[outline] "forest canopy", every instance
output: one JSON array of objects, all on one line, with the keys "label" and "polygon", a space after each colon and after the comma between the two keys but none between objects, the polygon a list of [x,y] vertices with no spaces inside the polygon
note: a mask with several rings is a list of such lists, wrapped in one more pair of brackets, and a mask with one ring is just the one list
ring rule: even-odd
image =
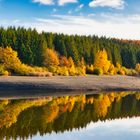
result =
[{"label": "forest canopy", "polygon": [[[91,69],[92,64],[94,68],[96,65],[96,72],[100,71],[99,68],[101,68],[104,74],[110,72],[108,71],[113,71],[112,74],[117,73],[122,73],[122,75],[124,70],[115,71],[111,69],[115,68],[113,67],[120,68],[124,68],[134,69],[136,65],[139,72],[138,65],[140,62],[140,43],[137,42],[139,41],[123,40],[113,39],[104,37],[90,36],[86,36],[70,35],[47,33],[45,32],[39,33],[34,29],[26,29],[21,27],[17,28],[13,27],[10,27],[6,29],[1,27],[0,30],[0,45],[2,48],[6,48],[9,46],[17,53],[17,57],[20,59],[21,63],[32,66],[45,67],[49,67],[49,71],[55,72],[59,69],[60,75],[78,75],[84,74],[85,67],[84,66],[88,67],[87,71]],[[101,60],[96,56],[103,55],[106,59],[105,61]],[[71,67],[69,63],[73,63]],[[95,73],[93,69],[91,73]],[[99,64],[100,61],[103,64]],[[67,69],[68,67],[72,70]],[[101,67],[97,67],[101,65]],[[65,71],[64,73],[61,71]],[[79,73],[80,70],[80,74]]]}]

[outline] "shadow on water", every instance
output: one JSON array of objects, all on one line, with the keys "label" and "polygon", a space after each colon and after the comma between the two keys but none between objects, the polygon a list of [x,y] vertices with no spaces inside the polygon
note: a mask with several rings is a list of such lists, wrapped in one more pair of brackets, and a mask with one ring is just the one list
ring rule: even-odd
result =
[{"label": "shadow on water", "polygon": [[9,138],[15,139],[19,138],[24,139],[40,134],[42,136],[45,134],[50,134],[53,132],[57,133],[59,132],[63,133],[66,131],[71,131],[74,129],[86,128],[87,125],[92,122],[98,122],[99,120],[103,121],[108,120],[112,120],[120,118],[134,117],[140,116],[140,93],[136,92],[110,92],[112,93],[88,94],[80,93],[79,95],[76,93],[72,95],[64,94],[60,97],[54,96],[45,96],[30,98],[24,99],[26,98],[15,99],[1,98],[0,103],[0,139],[11,139]]},{"label": "shadow on water", "polygon": [[[59,92],[61,91],[58,92],[41,90],[11,90],[13,91],[7,90],[0,90],[0,100],[7,99],[32,99],[44,97],[49,97],[51,96],[56,97],[67,96],[72,95],[70,96],[85,94],[82,92],[76,91],[78,92],[73,91],[69,91],[65,92],[63,91]],[[101,94],[97,91],[90,91],[85,93],[87,94],[85,95],[97,94]]]}]

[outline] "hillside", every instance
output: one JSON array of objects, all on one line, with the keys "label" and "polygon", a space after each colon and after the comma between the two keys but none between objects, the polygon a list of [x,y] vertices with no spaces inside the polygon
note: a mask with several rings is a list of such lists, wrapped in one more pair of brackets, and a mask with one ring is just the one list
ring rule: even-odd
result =
[{"label": "hillside", "polygon": [[0,46],[7,47],[7,46],[11,46],[14,50],[18,52],[18,55],[21,61],[26,64],[40,66],[42,62],[41,61],[41,52],[44,47],[48,47],[49,48],[54,49],[62,56],[66,56],[67,58],[71,56],[75,63],[77,64],[82,58],[83,57],[87,65],[88,64],[93,64],[94,62],[95,56],[98,50],[102,50],[103,48],[107,51],[108,55],[110,61],[115,65],[118,63],[128,68],[134,68],[136,64],[136,63],[140,63],[140,45],[137,41],[121,40],[113,39],[102,37],[100,38],[96,36],[80,36],[74,35],[76,36],[70,36],[62,34],[58,34],[46,33],[44,32],[39,34],[36,30],[20,28],[9,27],[8,29],[0,28]]},{"label": "hillside", "polygon": [[[117,75],[115,74],[128,75],[137,75],[140,71],[140,46],[139,41],[125,40],[121,40],[102,37],[100,38],[96,36],[86,36],[70,35],[72,36],[62,34],[44,33],[46,32],[38,33],[36,30],[21,28],[10,27],[6,29],[0,27],[0,69],[1,73],[8,73],[3,70],[9,71],[7,72],[11,74],[26,75],[49,75],[48,71],[58,75],[77,75],[94,74],[99,75],[106,74]],[[29,66],[38,67],[34,69]],[[39,74],[40,72],[43,73],[45,72],[45,74]],[[12,62],[16,61],[16,63]]]}]

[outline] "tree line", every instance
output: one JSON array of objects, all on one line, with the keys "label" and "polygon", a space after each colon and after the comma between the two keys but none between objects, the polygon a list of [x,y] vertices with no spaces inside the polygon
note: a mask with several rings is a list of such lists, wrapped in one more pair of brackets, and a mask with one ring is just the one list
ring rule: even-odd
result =
[{"label": "tree line", "polygon": [[76,66],[77,65],[81,62],[83,58],[87,66],[88,65],[94,64],[95,58],[98,51],[101,50],[105,49],[107,53],[108,57],[108,58],[113,65],[116,66],[119,64],[127,68],[135,68],[135,64],[140,63],[140,43],[137,43],[137,41],[123,40],[114,39],[110,38],[102,37],[100,38],[96,36],[87,36],[69,35],[59,34],[47,33],[45,32],[39,33],[34,29],[26,29],[21,27],[17,28],[13,27],[10,27],[6,29],[1,27],[0,30],[0,46],[3,47],[11,46],[13,50],[17,51],[19,59],[24,63],[33,66],[42,66],[43,64],[43,53],[45,48],[54,49],[52,50],[58,51],[57,52],[59,56],[63,56],[67,58],[72,58]]}]

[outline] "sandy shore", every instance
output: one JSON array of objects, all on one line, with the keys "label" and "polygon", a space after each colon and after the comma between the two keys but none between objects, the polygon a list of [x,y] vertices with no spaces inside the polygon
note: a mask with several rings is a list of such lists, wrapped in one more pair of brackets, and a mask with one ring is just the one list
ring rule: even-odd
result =
[{"label": "sandy shore", "polygon": [[67,77],[63,76],[45,77],[34,77],[14,76],[11,76],[7,77],[0,77],[0,91],[4,91],[21,90],[40,90],[42,91],[55,92],[76,91],[140,91],[140,77],[126,76],[72,76]]}]

